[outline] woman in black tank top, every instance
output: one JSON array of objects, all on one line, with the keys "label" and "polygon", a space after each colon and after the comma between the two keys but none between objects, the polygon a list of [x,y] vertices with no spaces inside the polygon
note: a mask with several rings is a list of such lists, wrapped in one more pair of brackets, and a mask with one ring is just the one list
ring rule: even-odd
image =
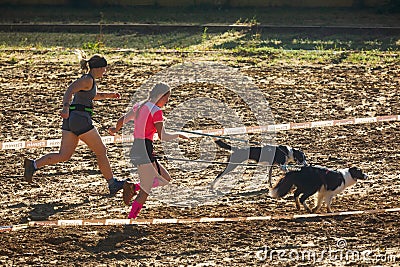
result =
[{"label": "woman in black tank top", "polygon": [[59,152],[47,154],[36,160],[24,159],[24,179],[28,182],[32,182],[34,172],[43,166],[50,165],[69,160],[77,147],[79,140],[82,140],[96,155],[99,168],[108,183],[110,194],[114,195],[122,188],[125,181],[119,181],[114,178],[106,152],[106,148],[102,141],[97,129],[93,126],[92,120],[93,106],[93,100],[97,100],[113,98],[117,99],[120,98],[119,93],[101,93],[97,91],[96,79],[102,77],[106,70],[107,62],[101,55],[94,55],[89,60],[83,59],[81,54],[81,69],[89,72],[70,84],[63,97],[63,107],[60,114],[63,119],[61,145]]}]

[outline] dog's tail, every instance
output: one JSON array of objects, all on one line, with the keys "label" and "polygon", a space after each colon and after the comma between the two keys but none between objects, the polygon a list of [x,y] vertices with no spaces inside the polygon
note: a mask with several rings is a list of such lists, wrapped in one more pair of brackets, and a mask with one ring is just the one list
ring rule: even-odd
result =
[{"label": "dog's tail", "polygon": [[215,142],[219,147],[229,150],[235,149],[233,148],[232,147],[232,146],[224,142],[220,139],[216,140],[215,141]]},{"label": "dog's tail", "polygon": [[284,177],[279,180],[280,181],[276,184],[272,190],[271,188],[269,195],[273,198],[280,198],[288,194],[294,184],[294,175],[296,175],[296,173],[295,171],[291,171],[291,172],[286,173]]}]

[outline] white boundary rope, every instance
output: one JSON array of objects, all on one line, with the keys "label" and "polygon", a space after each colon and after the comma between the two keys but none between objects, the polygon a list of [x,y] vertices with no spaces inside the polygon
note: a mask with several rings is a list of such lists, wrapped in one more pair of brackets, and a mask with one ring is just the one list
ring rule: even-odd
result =
[{"label": "white boundary rope", "polygon": [[[34,221],[24,224],[5,226],[0,226],[0,232],[16,231],[22,229],[38,226],[46,227],[69,226],[99,226],[122,225],[133,225],[174,224],[203,223],[222,222],[260,221],[283,220],[291,220],[313,218],[322,218],[338,216],[346,216],[368,214],[399,212],[400,208],[391,208],[389,209],[384,209],[357,211],[340,212],[316,214],[284,215],[279,215],[252,217],[227,217],[213,218],[207,217],[183,219],[138,219],[134,220],[128,219],[88,219],[39,221]],[[285,131],[299,129],[303,129],[325,127],[361,124],[380,122],[400,121],[400,115],[383,116],[334,120],[282,124],[248,127],[231,128],[204,130],[198,130],[193,132],[217,135],[229,135],[251,133],[255,133]],[[29,148],[56,147],[60,146],[61,139],[52,139],[50,140],[16,141],[12,142],[0,142],[0,150]],[[111,136],[101,137],[105,144],[128,142],[133,142],[133,137]],[[194,134],[188,134],[187,137],[198,137]]]},{"label": "white boundary rope", "polygon": [[[274,132],[300,129],[304,129],[326,127],[349,125],[372,123],[379,122],[400,121],[400,115],[388,115],[386,116],[369,117],[359,118],[354,118],[338,120],[333,120],[319,121],[296,123],[292,123],[271,125],[247,127],[229,128],[202,130],[196,130],[192,132],[214,135],[230,135],[252,133]],[[0,142],[0,150],[15,149],[51,147],[59,147],[61,143],[61,139],[52,139],[48,140],[17,141],[7,142]],[[120,143],[125,142],[133,142],[133,137],[111,136],[106,136],[102,138],[104,144]],[[186,134],[189,138],[198,137],[198,135],[192,134]],[[83,142],[78,143],[83,145]]]},{"label": "white boundary rope", "polygon": [[288,215],[279,215],[252,217],[219,217],[214,218],[208,217],[181,219],[89,219],[61,220],[39,221],[32,221],[26,224],[13,225],[9,226],[0,226],[0,232],[15,231],[32,227],[53,227],[66,226],[70,227],[83,226],[101,226],[124,225],[144,225],[167,224],[183,224],[204,223],[227,222],[259,221],[284,220],[291,220],[315,218],[322,218],[340,216],[347,216],[369,214],[400,212],[400,208],[391,208],[389,209],[382,209],[358,211],[336,212],[332,213],[310,214]]}]

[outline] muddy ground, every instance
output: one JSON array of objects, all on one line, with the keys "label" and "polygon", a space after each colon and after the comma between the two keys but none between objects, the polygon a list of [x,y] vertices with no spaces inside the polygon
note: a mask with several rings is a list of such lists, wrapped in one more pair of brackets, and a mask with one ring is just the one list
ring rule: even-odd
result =
[{"label": "muddy ground", "polygon": [[[38,266],[251,266],[368,266],[375,265],[400,266],[399,213],[383,213],[310,219],[171,225],[35,228],[0,234],[0,264],[7,266],[21,265]],[[298,122],[400,114],[399,65],[369,66],[365,64],[351,65],[342,63],[253,65],[245,62],[223,62],[251,79],[268,101],[275,123]],[[0,151],[2,164],[0,225],[18,224],[33,220],[126,218],[130,208],[123,205],[120,194],[113,198],[108,198],[106,184],[97,168],[95,157],[85,146],[81,146],[68,162],[46,167],[36,173],[33,185],[22,181],[22,161],[24,157],[36,158],[57,148],[43,148]],[[333,207],[334,211],[365,210],[399,207],[400,183],[399,162],[400,152],[399,122],[374,123],[279,132],[273,136],[276,143],[290,145],[305,151],[309,162],[334,169],[357,166],[370,176],[368,180],[360,182],[334,198]],[[2,105],[0,141],[35,140],[57,139],[61,137],[59,110],[63,93],[69,83],[79,76],[77,65],[69,58],[65,59],[28,52],[20,52],[1,60],[0,83],[0,98]],[[207,202],[207,186],[222,169],[223,165],[214,164],[198,169],[182,168],[178,162],[162,161],[175,179],[173,185],[197,193],[193,195],[171,190],[155,193],[140,214],[140,218],[183,218],[257,216],[303,214],[305,210],[297,211],[290,196],[278,201],[269,197],[265,168],[241,167],[230,176],[233,187],[228,193]],[[100,91],[119,91],[123,99],[103,101],[96,106],[96,125],[101,135],[109,135],[106,131],[128,107],[132,96],[150,77],[178,63],[173,60],[165,61],[165,54],[151,63],[126,63],[116,60],[98,84]],[[243,100],[227,88],[203,83],[192,83],[174,88],[170,101],[165,108],[166,117],[181,104],[197,97],[218,99],[239,114],[246,126],[255,125],[256,121]],[[109,144],[108,153],[116,178],[135,177],[123,157],[123,145]],[[198,159],[207,138],[195,138],[188,141],[180,141],[179,147],[187,158]],[[217,121],[206,117],[186,123],[186,129],[206,129],[224,127]],[[228,152],[212,146],[209,151],[216,152],[215,161],[227,161]],[[251,139],[257,141],[261,135],[250,135]],[[278,170],[274,170],[274,180],[281,174]],[[157,143],[157,151],[161,154],[162,147]],[[197,205],[190,205],[198,195]],[[180,206],[173,202],[180,198]]]}]

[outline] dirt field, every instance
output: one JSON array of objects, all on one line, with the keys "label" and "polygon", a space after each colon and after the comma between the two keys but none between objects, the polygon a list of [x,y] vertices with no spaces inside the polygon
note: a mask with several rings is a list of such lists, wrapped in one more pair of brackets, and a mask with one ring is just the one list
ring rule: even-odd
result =
[{"label": "dirt field", "polygon": [[[176,225],[39,228],[0,233],[0,264],[7,266],[21,265],[38,266],[247,266],[400,266],[399,213],[385,213],[379,214],[332,217],[322,219],[284,220]],[[383,65],[379,66],[335,64],[275,64],[271,66],[259,66],[244,62],[238,63],[225,62],[245,76],[251,77],[268,102],[276,123],[300,122],[400,114],[400,71],[398,65]],[[36,158],[56,148],[45,148],[14,150],[0,150],[2,164],[0,225],[18,224],[33,220],[126,218],[130,208],[123,205],[120,194],[113,198],[108,198],[106,184],[98,170],[94,155],[82,145],[70,161],[46,167],[36,173],[34,185],[22,182],[22,161],[24,157]],[[399,207],[400,183],[400,149],[399,121],[308,129],[275,133],[275,142],[303,149],[310,163],[335,169],[358,165],[370,178],[360,182],[334,199],[333,206],[334,211],[365,210]],[[79,76],[77,65],[66,55],[49,59],[39,53],[21,52],[0,60],[0,99],[2,104],[0,141],[35,140],[57,139],[61,136],[59,111],[62,96],[67,85]],[[297,210],[290,196],[281,200],[270,199],[264,168],[243,167],[239,178],[233,172],[232,179],[238,179],[233,191],[220,197],[193,207],[168,204],[169,197],[178,197],[171,191],[162,198],[155,194],[140,214],[140,218],[179,218],[290,215],[306,212]],[[95,117],[100,134],[107,135],[106,129],[113,124],[126,109],[135,91],[153,75],[178,63],[161,55],[150,63],[138,63],[128,64],[115,60],[107,74],[98,84],[100,91],[119,91],[123,96],[120,101],[110,100],[97,104]],[[166,116],[181,103],[197,97],[216,98],[237,112],[249,127],[255,124],[254,117],[239,96],[220,86],[198,83],[176,87],[165,110]],[[175,180],[173,184],[185,187],[207,196],[202,190],[224,167],[220,165],[212,165],[199,170],[181,170],[176,162],[164,161]],[[109,144],[108,153],[116,178],[127,178],[131,173],[122,156],[122,144]],[[188,141],[180,141],[179,146],[188,158],[197,159],[205,138],[195,138]],[[200,119],[187,124],[187,129],[206,129],[224,127],[212,119]],[[227,152],[214,147],[217,161],[227,161]],[[259,177],[256,184],[249,182],[248,177]],[[307,257],[308,252],[314,253],[316,257]],[[181,195],[184,201],[190,200],[187,196]],[[255,135],[250,138],[256,141],[259,136]],[[276,170],[273,177],[280,176]]]}]

